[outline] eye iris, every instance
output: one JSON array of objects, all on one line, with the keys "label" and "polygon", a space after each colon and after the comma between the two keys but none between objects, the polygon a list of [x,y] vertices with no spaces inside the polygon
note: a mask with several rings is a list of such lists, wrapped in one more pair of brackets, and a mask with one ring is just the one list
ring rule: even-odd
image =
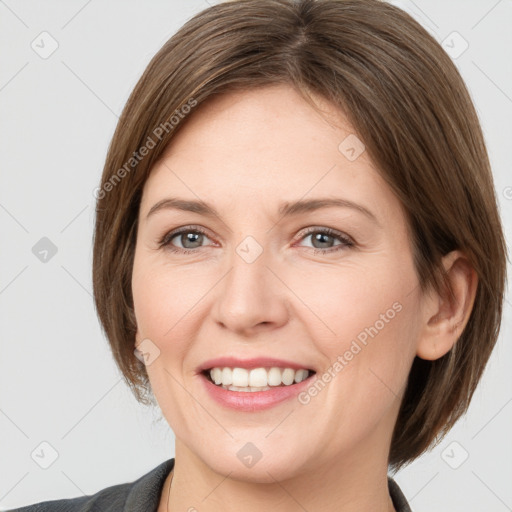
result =
[{"label": "eye iris", "polygon": [[316,242],[320,242],[320,244],[327,244],[327,246],[316,247],[318,248],[328,248],[332,246],[327,242],[325,241],[324,237],[328,238],[332,238],[330,234],[324,233],[317,233],[313,235],[313,240]]},{"label": "eye iris", "polygon": [[[184,248],[195,248],[201,245],[201,243],[203,235],[199,233],[188,232],[181,235],[181,239],[180,241],[182,244]],[[188,242],[192,242],[192,244],[197,244],[198,242],[199,240],[199,245],[195,245],[191,247],[187,245]]]}]

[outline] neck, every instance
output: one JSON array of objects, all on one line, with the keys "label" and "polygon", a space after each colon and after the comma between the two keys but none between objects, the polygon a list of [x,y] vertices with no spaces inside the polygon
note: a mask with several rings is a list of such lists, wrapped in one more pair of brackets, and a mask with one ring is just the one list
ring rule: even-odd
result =
[{"label": "neck", "polygon": [[271,510],[275,512],[296,512],[299,508],[310,512],[395,512],[388,490],[387,477],[387,453],[377,454],[372,449],[369,453],[347,454],[342,461],[340,456],[328,464],[323,463],[317,467],[309,467],[292,478],[268,483],[257,483],[237,480],[216,472],[208,466],[177,439],[174,469],[167,479],[162,494],[162,503],[157,512],[173,512],[196,509],[202,512],[238,512],[242,503],[245,512],[259,512],[263,510]]}]

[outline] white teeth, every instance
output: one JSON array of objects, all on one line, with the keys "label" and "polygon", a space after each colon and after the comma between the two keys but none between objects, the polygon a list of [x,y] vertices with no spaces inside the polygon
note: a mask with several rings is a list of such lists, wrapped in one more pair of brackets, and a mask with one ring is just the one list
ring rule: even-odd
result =
[{"label": "white teeth", "polygon": [[267,376],[267,371],[263,368],[256,368],[250,370],[249,377],[249,385],[252,387],[263,387],[267,386],[268,381]]},{"label": "white teeth", "polygon": [[[225,385],[230,385],[233,383],[232,376],[232,372],[230,368],[223,368],[221,378],[221,382]],[[220,384],[218,383],[216,382],[216,384]]]},{"label": "white teeth", "polygon": [[268,385],[273,386],[277,386],[281,385],[281,371],[280,369],[276,367],[272,367],[268,373]]},{"label": "white teeth", "polygon": [[295,383],[298,383],[304,380],[308,377],[308,370],[302,369],[295,372],[295,378],[294,376]]},{"label": "white teeth", "polygon": [[223,379],[222,378],[222,370],[219,368],[213,368],[211,372],[211,377],[212,379],[217,385],[222,383]]},{"label": "white teeth", "polygon": [[294,381],[295,376],[295,372],[293,369],[287,368],[283,370],[282,376],[282,380],[283,384],[287,385],[291,385]]},{"label": "white teeth", "polygon": [[271,389],[269,386],[259,387],[246,387],[228,386],[222,385],[223,388],[229,390],[233,391],[248,392],[261,391],[265,391]]},{"label": "white teeth", "polygon": [[249,370],[243,368],[215,367],[210,370],[210,377],[214,383],[232,391],[264,391],[276,386],[284,385],[286,386],[301,382],[309,376],[309,371],[306,369],[295,370],[290,368],[280,368],[276,367],[266,368],[256,368]]},{"label": "white teeth", "polygon": [[233,386],[242,387],[247,387],[249,384],[249,373],[247,369],[241,368],[234,368],[232,371],[232,382]]}]

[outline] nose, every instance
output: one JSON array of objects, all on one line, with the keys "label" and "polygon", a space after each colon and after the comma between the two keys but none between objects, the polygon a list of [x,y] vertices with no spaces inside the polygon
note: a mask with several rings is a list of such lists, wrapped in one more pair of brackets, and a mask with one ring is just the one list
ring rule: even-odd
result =
[{"label": "nose", "polygon": [[276,265],[271,264],[272,255],[264,251],[253,261],[242,252],[233,251],[230,261],[230,267],[226,275],[215,288],[214,304],[212,311],[215,320],[223,329],[231,331],[240,336],[250,336],[263,331],[272,330],[282,326],[288,321],[289,313],[288,290],[276,271]]}]

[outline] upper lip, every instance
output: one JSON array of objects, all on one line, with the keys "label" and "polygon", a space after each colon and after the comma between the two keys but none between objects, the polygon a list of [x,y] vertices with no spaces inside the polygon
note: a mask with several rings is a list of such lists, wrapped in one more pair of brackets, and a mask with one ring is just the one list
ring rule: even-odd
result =
[{"label": "upper lip", "polygon": [[259,357],[247,359],[242,359],[226,356],[228,357],[220,357],[208,360],[201,364],[198,369],[198,373],[217,367],[243,368],[250,369],[264,367],[270,367],[291,368],[297,370],[302,369],[313,370],[306,365],[288,360],[279,359],[268,357]]}]

